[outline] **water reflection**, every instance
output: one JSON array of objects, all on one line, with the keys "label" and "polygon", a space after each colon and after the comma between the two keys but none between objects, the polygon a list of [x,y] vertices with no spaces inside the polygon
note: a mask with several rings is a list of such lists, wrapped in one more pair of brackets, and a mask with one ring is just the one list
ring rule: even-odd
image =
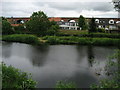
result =
[{"label": "water reflection", "polygon": [[88,61],[91,67],[93,66],[94,61],[94,57],[93,46],[89,45],[91,46],[88,46],[88,52],[87,50],[88,54]]},{"label": "water reflection", "polygon": [[[29,56],[30,54],[29,59],[33,65],[34,66],[43,66],[46,60],[46,58],[49,52],[49,47],[47,46],[36,46],[34,49],[33,46],[30,50],[32,51],[29,51]],[[34,54],[33,55],[33,53],[34,53]]]},{"label": "water reflection", "polygon": [[[3,48],[2,46],[3,52],[3,57],[2,57],[5,63],[9,65],[13,65],[14,67],[19,68],[23,71],[27,72],[32,73],[33,79],[37,81],[38,82],[37,87],[42,88],[51,88],[55,87],[56,82],[60,80],[74,81],[78,86],[79,87],[85,88],[89,87],[89,85],[93,83],[97,83],[97,82],[99,78],[95,75],[94,70],[95,68],[99,67],[103,67],[105,63],[106,59],[108,55],[112,55],[114,52],[115,47],[110,48],[106,47],[99,47],[72,45],[59,45],[41,46],[34,46],[26,44],[14,43],[3,43]],[[93,62],[99,62],[99,64]]]},{"label": "water reflection", "polygon": [[10,43],[2,42],[2,46],[1,47],[5,49],[3,50],[2,48],[2,54],[0,55],[4,55],[1,57],[8,58],[11,56],[12,43]]}]

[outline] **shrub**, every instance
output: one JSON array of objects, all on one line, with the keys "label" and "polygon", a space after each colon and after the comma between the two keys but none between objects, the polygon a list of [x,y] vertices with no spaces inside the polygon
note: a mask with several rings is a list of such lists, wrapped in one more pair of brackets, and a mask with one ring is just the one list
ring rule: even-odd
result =
[{"label": "shrub", "polygon": [[19,26],[14,26],[15,33],[18,34],[23,34],[27,33],[27,30],[23,27],[25,26],[21,25]]},{"label": "shrub", "polygon": [[9,35],[3,36],[2,40],[4,41],[17,42],[25,43],[30,44],[39,44],[40,42],[37,37],[33,35],[21,34],[15,34],[13,35]]},{"label": "shrub", "polygon": [[2,88],[7,88],[22,89],[22,90],[25,89],[23,90],[27,89],[27,90],[31,88],[35,88],[36,87],[36,83],[33,79],[32,81],[30,74],[28,74],[19,70],[20,69],[17,69],[11,66],[6,66],[3,62],[2,65]]},{"label": "shrub", "polygon": [[105,29],[103,28],[99,28],[98,27],[97,32],[100,32],[105,33]]}]

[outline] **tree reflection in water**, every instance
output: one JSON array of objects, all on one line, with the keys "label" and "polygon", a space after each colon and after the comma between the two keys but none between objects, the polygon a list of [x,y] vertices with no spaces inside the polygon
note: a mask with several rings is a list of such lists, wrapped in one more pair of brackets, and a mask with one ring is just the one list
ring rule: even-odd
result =
[{"label": "tree reflection in water", "polygon": [[95,60],[94,57],[93,48],[90,44],[88,47],[88,52],[87,50],[88,54],[88,61],[91,67],[92,67]]},{"label": "tree reflection in water", "polygon": [[[42,44],[41,46],[37,46],[31,49],[30,56],[30,60],[33,66],[39,66],[39,67],[44,65],[44,64],[46,60],[46,58],[48,54],[49,50],[49,46],[44,45],[44,47]],[[33,52],[34,52],[34,53],[33,54]],[[45,58],[45,56],[46,56],[46,57]]]}]

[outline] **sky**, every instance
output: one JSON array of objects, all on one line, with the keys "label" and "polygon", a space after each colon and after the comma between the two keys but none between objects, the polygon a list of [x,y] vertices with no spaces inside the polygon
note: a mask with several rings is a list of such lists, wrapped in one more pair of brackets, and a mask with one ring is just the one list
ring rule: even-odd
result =
[{"label": "sky", "polygon": [[0,5],[2,4],[2,12],[0,12],[0,16],[9,17],[29,17],[31,16],[33,12],[42,11],[49,17],[80,17],[78,16],[83,15],[85,17],[101,17],[116,18],[118,17],[118,13],[114,10],[114,7],[112,3],[112,0],[2,0],[2,1],[0,0],[0,2],[2,2]]}]

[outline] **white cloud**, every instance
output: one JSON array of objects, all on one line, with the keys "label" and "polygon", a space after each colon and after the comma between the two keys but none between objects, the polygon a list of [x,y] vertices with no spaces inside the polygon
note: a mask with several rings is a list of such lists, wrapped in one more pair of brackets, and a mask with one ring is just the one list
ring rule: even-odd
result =
[{"label": "white cloud", "polygon": [[[43,11],[49,16],[52,17],[56,16],[57,17],[79,17],[80,13],[81,14],[87,17],[117,17],[117,12],[114,11],[113,6],[111,3],[108,3],[112,0],[99,0],[103,2],[101,2],[94,0],[69,0],[71,1],[67,0],[50,0],[52,1],[44,0],[20,0],[22,1],[14,0],[6,0],[2,1],[2,7],[3,5],[2,9],[3,13],[2,11],[2,16],[9,17],[13,16],[14,17],[29,17],[33,12],[42,10]],[[1,12],[0,14],[1,16]]]},{"label": "white cloud", "polygon": [[[96,2],[96,0],[5,0],[2,2]],[[97,0],[97,2],[111,2],[113,0]]]}]

